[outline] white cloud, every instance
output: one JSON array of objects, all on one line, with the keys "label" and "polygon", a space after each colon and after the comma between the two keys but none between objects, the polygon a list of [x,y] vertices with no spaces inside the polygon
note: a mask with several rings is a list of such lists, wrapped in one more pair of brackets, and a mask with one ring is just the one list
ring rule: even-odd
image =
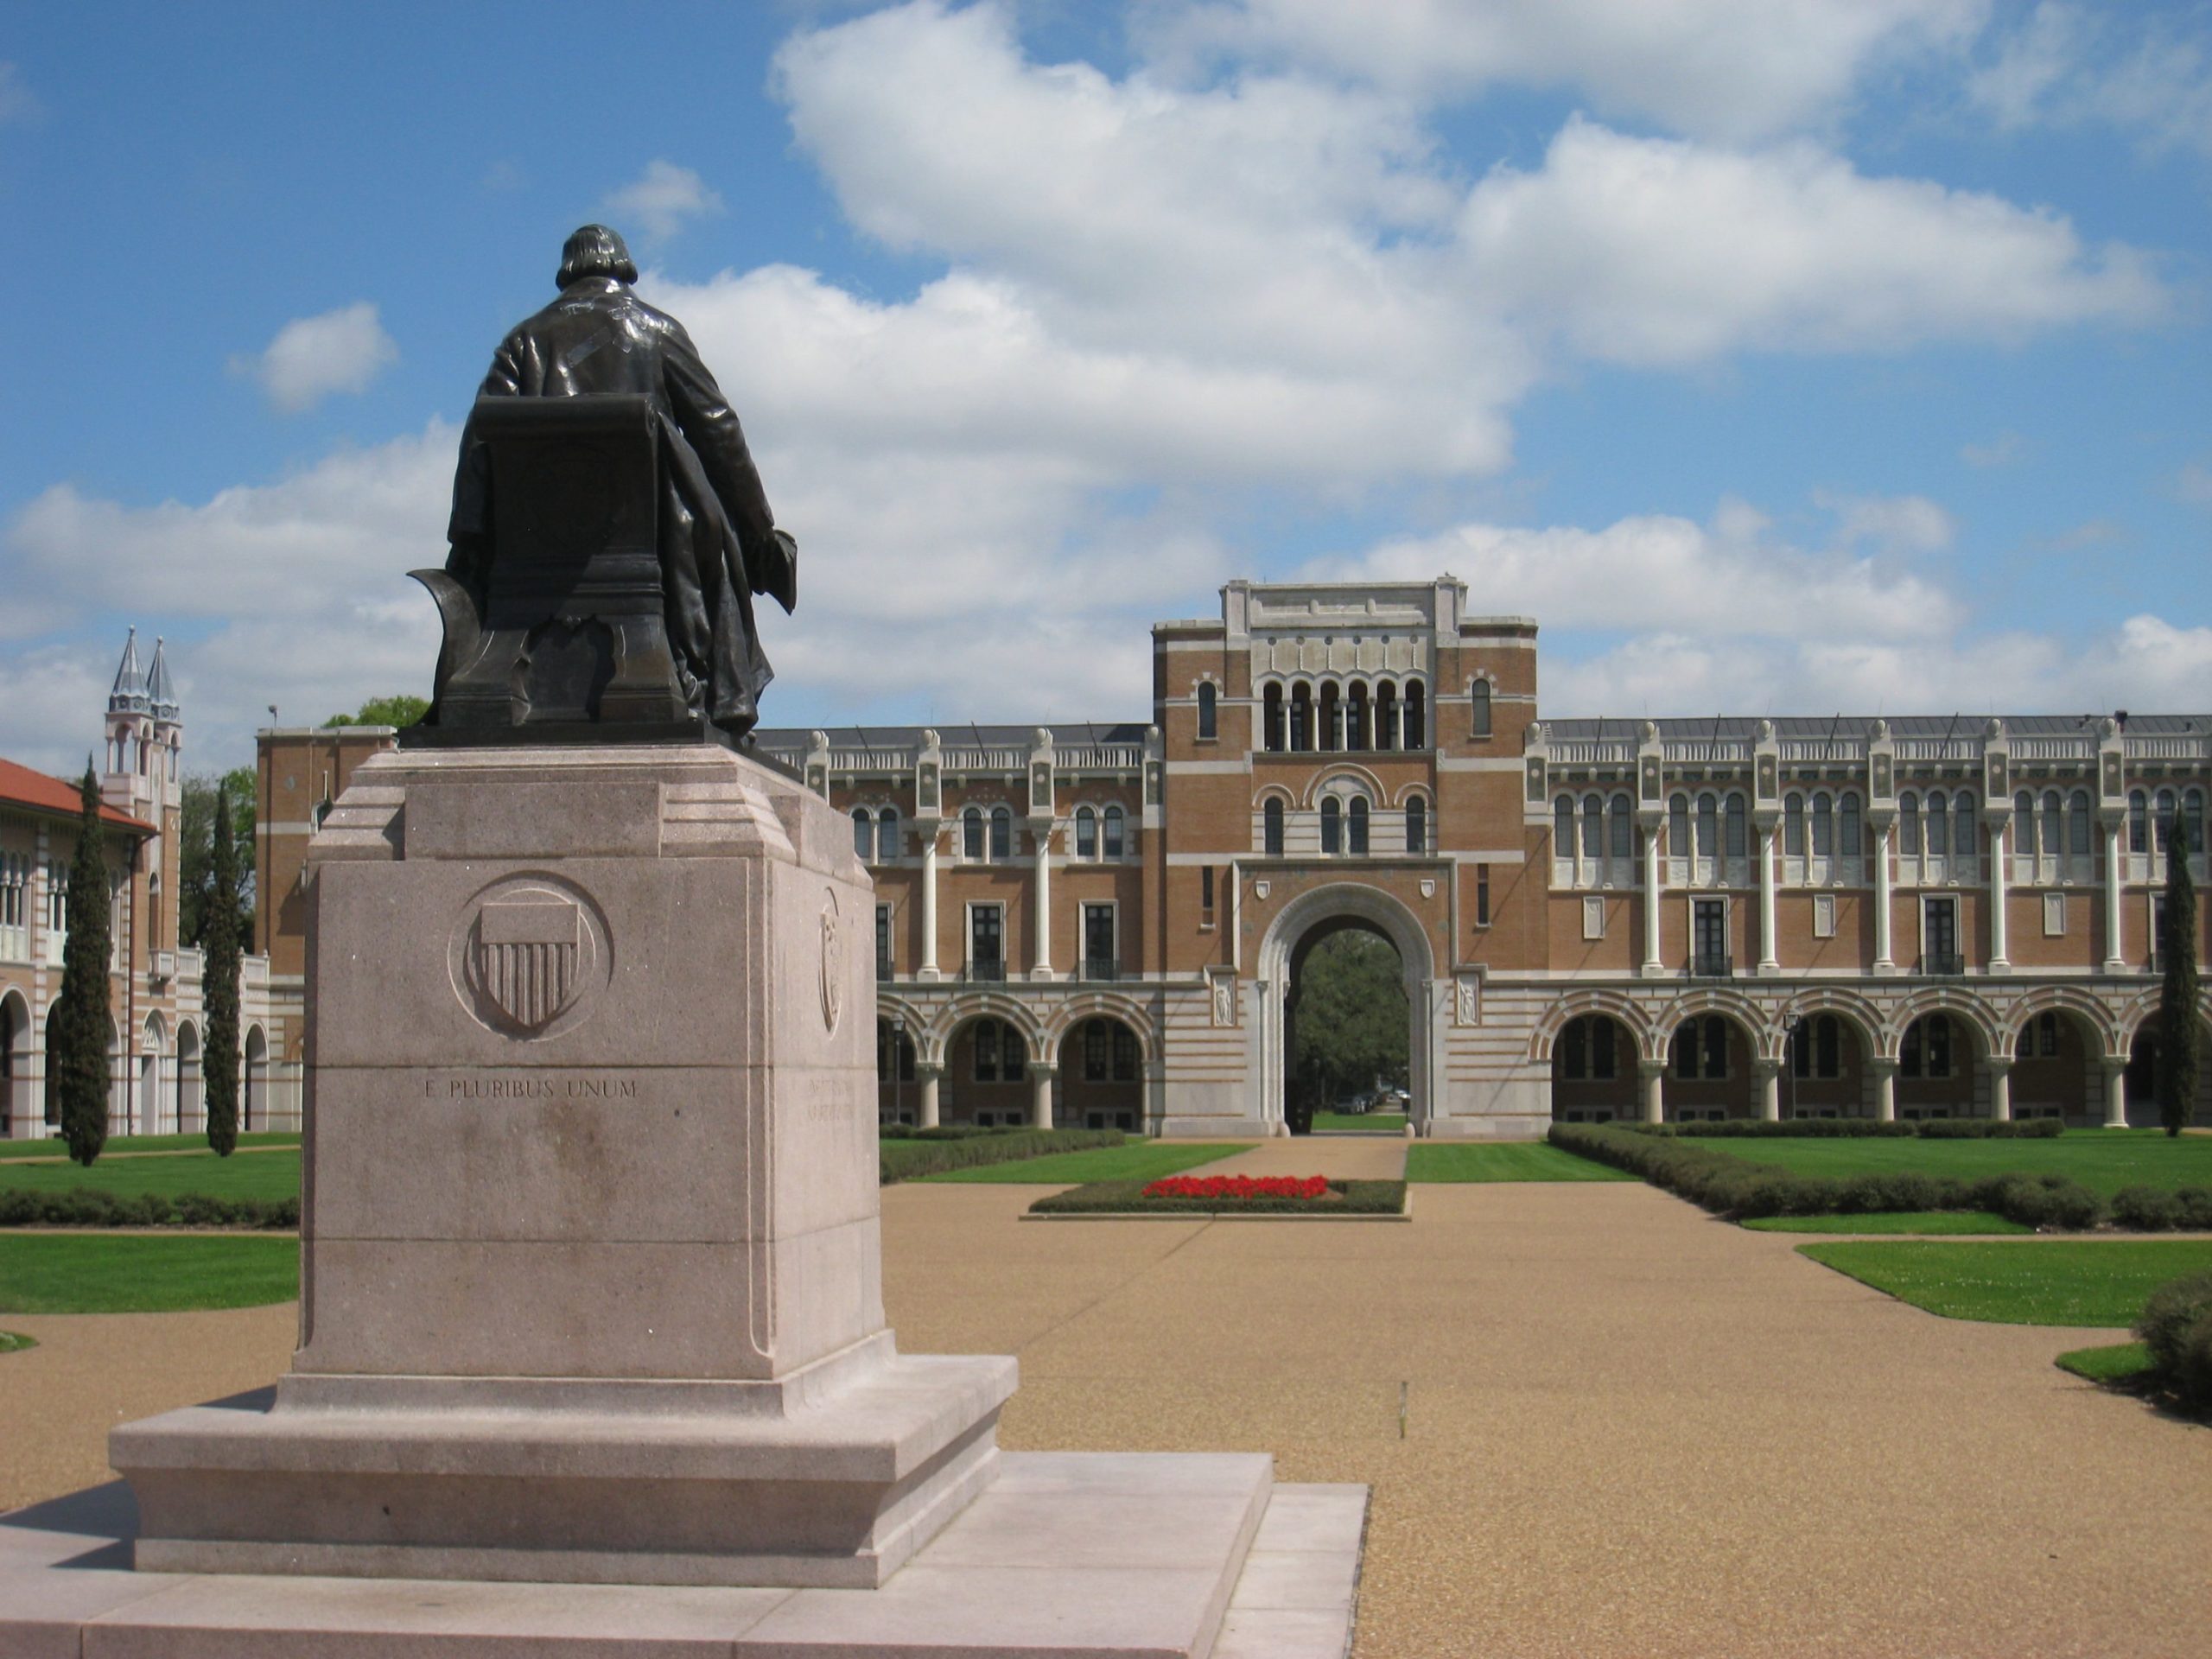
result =
[{"label": "white cloud", "polygon": [[1962,461],[1976,468],[1991,469],[2012,467],[2024,459],[2028,450],[2027,442],[2017,432],[2006,430],[1985,443],[1970,442],[1961,446],[1959,454]]},{"label": "white cloud", "polygon": [[2005,340],[2051,327],[2092,321],[2146,322],[2162,314],[2165,292],[2144,255],[2117,243],[2091,253],[2063,217],[1926,181],[1867,178],[1840,157],[1802,141],[1758,153],[1719,151],[1681,142],[1630,137],[1577,118],[1557,135],[1540,169],[1496,168],[1472,193],[1464,215],[1468,266],[1477,291],[1590,358],[1643,365],[1692,364],[1738,350],[1814,351],[1893,350],[1936,340]]},{"label": "white cloud", "polygon": [[1955,538],[1955,523],[1947,510],[1923,496],[1878,497],[1841,496],[1815,491],[1815,503],[1836,516],[1838,543],[1846,548],[1870,544],[1878,551],[1895,553],[1930,553],[1949,550]]},{"label": "white cloud", "polygon": [[38,120],[43,113],[43,106],[22,74],[19,66],[12,61],[0,60],[0,126],[31,124]]},{"label": "white cloud", "polygon": [[675,236],[690,219],[721,214],[726,209],[720,195],[707,187],[697,172],[659,158],[649,162],[639,178],[607,194],[604,205],[609,214],[640,222],[649,236],[663,241]]},{"label": "white cloud", "polygon": [[2024,19],[1994,35],[1995,51],[1968,79],[1969,98],[2005,129],[2044,124],[2064,128],[2098,124],[2128,132],[2152,151],[2185,148],[2212,158],[2212,33],[2202,25],[2188,29],[2171,16],[2147,16],[2125,8],[2097,12],[2063,0],[2043,0]]},{"label": "white cloud", "polygon": [[1344,0],[1210,0],[1161,8],[1146,31],[1155,51],[1170,61],[1226,55],[1360,79],[1424,99],[1450,99],[1501,85],[1570,87],[1606,111],[1657,119],[1678,131],[1733,139],[1764,136],[1824,120],[1846,105],[1867,73],[1884,64],[1955,50],[1974,35],[1988,10],[1986,0],[1488,0],[1475,5],[1445,0],[1392,0],[1385,5],[1346,4]]},{"label": "white cloud", "polygon": [[381,326],[377,305],[365,301],[286,323],[258,358],[232,360],[232,371],[255,378],[275,408],[288,413],[302,412],[336,392],[359,393],[398,357],[397,346]]}]

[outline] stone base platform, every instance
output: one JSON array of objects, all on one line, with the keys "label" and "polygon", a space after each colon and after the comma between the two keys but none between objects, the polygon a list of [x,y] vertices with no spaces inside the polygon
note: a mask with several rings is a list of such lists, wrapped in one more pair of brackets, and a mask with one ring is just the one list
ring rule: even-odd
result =
[{"label": "stone base platform", "polygon": [[945,1659],[1340,1659],[1349,1650],[1368,1494],[1363,1486],[1275,1486],[1266,1455],[1001,1453],[999,1478],[880,1589],[785,1589],[181,1573],[131,1570],[138,1516],[130,1489],[118,1482],[0,1517],[0,1656],[28,1659],[353,1659],[404,1655],[407,1659],[887,1659],[918,1653]]}]

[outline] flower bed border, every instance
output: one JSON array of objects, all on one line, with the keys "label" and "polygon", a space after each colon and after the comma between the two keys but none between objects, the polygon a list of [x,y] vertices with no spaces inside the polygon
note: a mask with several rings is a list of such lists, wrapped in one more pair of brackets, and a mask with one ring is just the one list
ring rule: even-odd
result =
[{"label": "flower bed border", "polygon": [[1344,1195],[1341,1202],[1270,1198],[1236,1199],[1143,1197],[1144,1180],[1090,1183],[1035,1200],[1021,1220],[1103,1219],[1249,1219],[1344,1223],[1410,1221],[1408,1184],[1397,1180],[1331,1181],[1330,1188]]}]

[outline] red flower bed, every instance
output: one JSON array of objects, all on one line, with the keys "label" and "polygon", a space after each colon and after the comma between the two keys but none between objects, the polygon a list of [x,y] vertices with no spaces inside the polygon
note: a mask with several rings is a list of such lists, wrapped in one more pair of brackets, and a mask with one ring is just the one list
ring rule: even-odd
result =
[{"label": "red flower bed", "polygon": [[1319,1199],[1330,1197],[1327,1181],[1319,1175],[1302,1178],[1213,1175],[1210,1177],[1173,1176],[1152,1182],[1143,1189],[1143,1197],[1238,1199],[1264,1198]]}]

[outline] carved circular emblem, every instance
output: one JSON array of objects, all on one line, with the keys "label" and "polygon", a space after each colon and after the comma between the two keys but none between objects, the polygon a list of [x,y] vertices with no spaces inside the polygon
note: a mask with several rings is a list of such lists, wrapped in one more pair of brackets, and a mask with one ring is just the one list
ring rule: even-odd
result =
[{"label": "carved circular emblem", "polygon": [[550,874],[529,874],[507,876],[480,890],[464,907],[449,940],[448,969],[455,993],[465,1009],[487,1030],[528,1040],[556,1035],[582,1023],[612,977],[612,957],[606,920],[596,902],[578,886]]},{"label": "carved circular emblem", "polygon": [[834,891],[826,891],[824,905],[820,916],[820,991],[826,1030],[835,1033],[842,1013],[844,977],[839,907]]}]

